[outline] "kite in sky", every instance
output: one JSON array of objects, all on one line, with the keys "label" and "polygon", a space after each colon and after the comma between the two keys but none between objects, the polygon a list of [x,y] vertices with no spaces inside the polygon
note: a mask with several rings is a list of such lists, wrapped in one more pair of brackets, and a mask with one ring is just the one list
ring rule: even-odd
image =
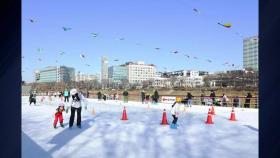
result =
[{"label": "kite in sky", "polygon": [[212,61],[208,59],[207,60],[210,64]]},{"label": "kite in sky", "polygon": [[198,9],[194,8],[193,11],[197,13],[201,13],[200,12]]},{"label": "kite in sky", "polygon": [[43,49],[42,48],[38,48],[37,50],[39,53],[43,51]]},{"label": "kite in sky", "polygon": [[91,66],[88,64],[86,64],[86,66]]},{"label": "kite in sky", "polygon": [[119,61],[119,59],[115,59],[114,61]]},{"label": "kite in sky", "polygon": [[97,37],[99,35],[96,33],[90,33],[94,36],[92,37]]},{"label": "kite in sky", "polygon": [[157,47],[158,48],[154,48],[157,50],[161,49]]},{"label": "kite in sky", "polygon": [[37,60],[41,62],[43,60],[41,58],[37,58],[39,59]]},{"label": "kite in sky", "polygon": [[123,38],[119,38],[119,40],[124,40],[126,38],[121,37]]},{"label": "kite in sky", "polygon": [[65,54],[65,52],[61,51],[58,53],[61,55]]},{"label": "kite in sky", "polygon": [[190,56],[186,54],[184,55],[188,58],[190,58]]},{"label": "kite in sky", "polygon": [[179,53],[177,50],[175,50],[173,51],[171,52],[175,54]]},{"label": "kite in sky", "polygon": [[67,27],[63,27],[61,28],[65,31],[68,31],[72,29],[73,28]]},{"label": "kite in sky", "polygon": [[229,23],[227,23],[223,24],[218,22],[218,24],[226,28],[231,28],[232,25]]},{"label": "kite in sky", "polygon": [[197,57],[193,57],[195,59],[199,59]]},{"label": "kite in sky", "polygon": [[85,55],[84,54],[80,54],[80,56],[83,60],[85,57]]},{"label": "kite in sky", "polygon": [[34,21],[36,20],[31,19],[27,19],[32,23],[36,22]]}]

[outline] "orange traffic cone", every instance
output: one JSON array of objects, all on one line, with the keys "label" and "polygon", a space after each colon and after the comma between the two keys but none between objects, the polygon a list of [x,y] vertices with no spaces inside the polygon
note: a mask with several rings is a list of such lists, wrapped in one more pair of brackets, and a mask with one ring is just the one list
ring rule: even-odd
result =
[{"label": "orange traffic cone", "polygon": [[213,105],[212,104],[211,114],[214,115],[215,115],[215,110]]},{"label": "orange traffic cone", "polygon": [[214,122],[212,120],[212,116],[210,108],[209,109],[209,110],[206,122],[204,123],[209,124],[214,124]]},{"label": "orange traffic cone", "polygon": [[161,125],[168,125],[167,117],[166,114],[166,110],[164,109],[162,119],[162,121]]},{"label": "orange traffic cone", "polygon": [[229,119],[231,121],[237,121],[235,117],[234,107],[233,109],[232,107],[232,111]]},{"label": "orange traffic cone", "polygon": [[126,112],[126,109],[124,105],[123,115],[122,113],[122,119],[120,120],[128,120]]}]

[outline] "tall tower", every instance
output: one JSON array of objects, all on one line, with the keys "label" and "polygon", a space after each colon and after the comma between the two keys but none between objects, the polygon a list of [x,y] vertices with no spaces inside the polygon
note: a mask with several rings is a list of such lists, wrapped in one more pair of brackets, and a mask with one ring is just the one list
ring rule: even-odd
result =
[{"label": "tall tower", "polygon": [[250,68],[254,70],[254,71],[258,71],[258,50],[259,40],[258,36],[254,36],[254,37],[245,38],[243,41],[243,68],[246,69]]},{"label": "tall tower", "polygon": [[108,81],[108,58],[104,56],[103,56],[101,60],[101,83],[103,88],[104,86],[107,87]]}]

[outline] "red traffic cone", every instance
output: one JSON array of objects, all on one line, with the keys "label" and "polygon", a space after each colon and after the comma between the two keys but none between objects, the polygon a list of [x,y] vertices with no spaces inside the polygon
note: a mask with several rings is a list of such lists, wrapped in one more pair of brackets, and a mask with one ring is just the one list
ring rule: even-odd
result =
[{"label": "red traffic cone", "polygon": [[215,115],[215,110],[213,105],[212,104],[211,114],[214,115]]},{"label": "red traffic cone", "polygon": [[232,111],[229,119],[231,121],[237,121],[235,117],[234,107],[233,109],[232,107]]},{"label": "red traffic cone", "polygon": [[161,125],[168,125],[167,117],[166,114],[166,110],[164,109],[162,119],[162,121]]},{"label": "red traffic cone", "polygon": [[209,110],[206,122],[204,123],[209,124],[214,124],[214,122],[212,120],[212,116],[210,108],[209,109]]},{"label": "red traffic cone", "polygon": [[128,120],[126,112],[126,109],[124,105],[124,107],[122,117],[121,121],[122,120]]}]

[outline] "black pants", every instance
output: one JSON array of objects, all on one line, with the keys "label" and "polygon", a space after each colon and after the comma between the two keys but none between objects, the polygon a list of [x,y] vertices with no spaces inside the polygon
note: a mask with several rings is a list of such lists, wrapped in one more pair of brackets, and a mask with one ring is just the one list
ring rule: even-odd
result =
[{"label": "black pants", "polygon": [[65,101],[69,102],[69,96],[64,96],[64,102],[67,102]]},{"label": "black pants", "polygon": [[33,102],[36,106],[36,99],[32,98],[30,100],[30,106]]},{"label": "black pants", "polygon": [[81,107],[79,108],[71,107],[71,112],[69,126],[72,127],[74,122],[75,112],[76,110],[77,112],[77,126],[80,126],[81,124]]},{"label": "black pants", "polygon": [[145,100],[145,98],[144,97],[141,98],[142,102],[143,104]]},{"label": "black pants", "polygon": [[172,123],[175,124],[177,123],[178,117],[175,116],[177,115],[171,115],[173,116],[173,120]]},{"label": "black pants", "polygon": [[158,103],[158,98],[154,98],[155,103]]}]

